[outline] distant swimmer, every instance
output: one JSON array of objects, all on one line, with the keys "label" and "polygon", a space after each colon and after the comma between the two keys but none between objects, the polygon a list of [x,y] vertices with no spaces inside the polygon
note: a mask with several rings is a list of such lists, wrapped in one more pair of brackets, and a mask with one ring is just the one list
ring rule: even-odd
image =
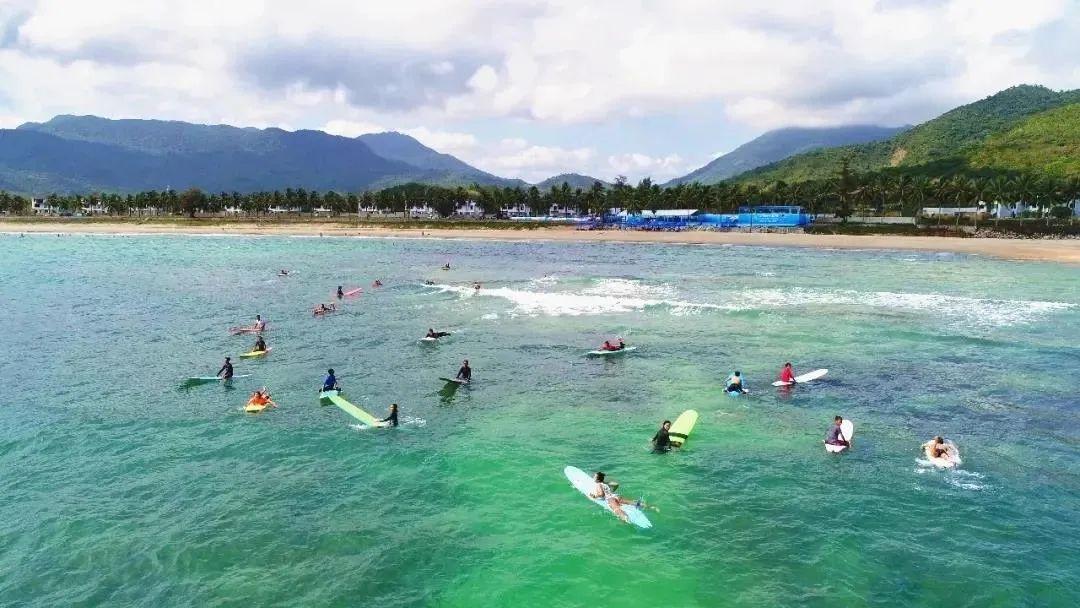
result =
[{"label": "distant swimmer", "polygon": [[941,436],[935,436],[933,439],[923,444],[922,447],[925,453],[928,458],[948,458],[952,456],[952,451],[949,445],[945,443]]},{"label": "distant swimmer", "polygon": [[605,341],[602,346],[600,350],[607,351],[618,351],[627,348],[622,338],[618,338],[617,343],[613,343],[609,341]]},{"label": "distant swimmer", "polygon": [[327,377],[325,378],[320,392],[335,390],[341,390],[336,378],[334,369],[332,368],[327,370]]},{"label": "distant swimmer", "polygon": [[450,335],[450,332],[445,332],[441,331],[436,333],[432,328],[429,328],[425,337],[437,339],[446,336]]},{"label": "distant swimmer", "polygon": [[825,443],[829,445],[846,446],[850,447],[850,442],[848,438],[844,437],[841,427],[844,419],[838,415],[834,419],[834,424],[830,429],[826,436]]},{"label": "distant swimmer", "polygon": [[463,381],[467,383],[471,381],[471,377],[472,371],[469,362],[466,358],[463,363],[457,374],[456,378]]},{"label": "distant swimmer", "polygon": [[379,280],[375,280],[372,285],[373,287],[378,288],[383,286],[383,283]]},{"label": "distant swimmer", "polygon": [[746,393],[748,391],[744,388],[740,371],[735,371],[727,378],[725,391],[728,392]]},{"label": "distant swimmer", "polygon": [[343,287],[338,285],[336,293],[336,297],[340,299],[344,297]]},{"label": "distant swimmer", "polygon": [[279,272],[279,276],[287,276],[289,275],[289,271],[285,269],[281,269]]},{"label": "distant swimmer", "polygon": [[266,351],[267,347],[266,343],[263,337],[260,335],[257,340],[252,350],[254,352]]},{"label": "distant swimmer", "polygon": [[625,522],[628,521],[628,516],[622,508],[623,505],[632,505],[639,504],[634,501],[625,499],[615,494],[611,487],[605,481],[605,474],[599,471],[595,473],[594,479],[596,483],[593,493],[588,494],[590,498],[604,500],[612,510],[615,515]]},{"label": "distant swimmer", "polygon": [[398,405],[396,403],[389,405],[389,415],[385,418],[378,421],[384,426],[396,427],[399,425],[398,418]]},{"label": "distant swimmer", "polygon": [[479,282],[474,282],[473,287],[475,291],[479,291],[481,288],[481,283]]},{"label": "distant swimmer", "polygon": [[653,450],[657,452],[665,452],[670,451],[671,447],[669,433],[672,422],[669,420],[664,420],[661,426],[652,439]]},{"label": "distant swimmer", "polygon": [[325,314],[337,311],[336,304],[332,303],[328,304],[320,303],[313,308],[313,316],[325,315]]},{"label": "distant swimmer", "polygon": [[444,270],[450,270],[451,268],[451,266],[449,262],[448,262],[441,268]]},{"label": "distant swimmer", "polygon": [[778,380],[781,382],[788,384],[796,384],[795,374],[791,363],[787,361],[784,365],[779,375]]},{"label": "distant swimmer", "polygon": [[435,285],[435,282],[432,280],[425,280],[424,283],[424,285]]},{"label": "distant swimmer", "polygon": [[223,365],[216,375],[224,380],[228,380],[232,378],[234,374],[233,366],[230,357],[226,357]]}]

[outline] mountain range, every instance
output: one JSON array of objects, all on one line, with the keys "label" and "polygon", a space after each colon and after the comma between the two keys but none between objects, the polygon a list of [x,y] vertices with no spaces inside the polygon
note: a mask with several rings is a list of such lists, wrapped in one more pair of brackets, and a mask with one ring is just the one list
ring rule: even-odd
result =
[{"label": "mountain range", "polygon": [[[526,186],[524,181],[494,176],[447,154],[437,152],[405,134],[390,132],[344,137],[313,130],[290,131],[154,120],[114,120],[92,116],[61,115],[42,123],[26,123],[15,129],[0,129],[0,190],[29,194],[84,192],[128,192],[195,187],[208,191],[251,191],[298,188],[357,192],[411,182],[450,185]],[[791,183],[834,176],[843,158],[857,171],[891,170],[938,175],[958,172],[1034,171],[1059,176],[1080,176],[1080,90],[1058,92],[1039,86],[1021,85],[957,108],[917,126],[895,128],[866,125],[825,128],[786,128],[768,132],[688,174],[664,184],[713,183],[724,180],[765,183],[781,180]],[[542,190],[567,182],[572,188],[588,189],[599,179],[572,173],[555,176],[535,185]]]}]

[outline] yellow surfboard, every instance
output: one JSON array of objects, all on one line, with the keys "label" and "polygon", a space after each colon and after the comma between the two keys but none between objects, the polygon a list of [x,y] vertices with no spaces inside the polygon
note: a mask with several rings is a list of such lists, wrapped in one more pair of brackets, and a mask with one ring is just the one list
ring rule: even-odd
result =
[{"label": "yellow surfboard", "polygon": [[680,447],[684,444],[695,425],[698,419],[698,413],[694,410],[688,410],[681,413],[671,426],[669,431],[670,441],[673,446]]}]

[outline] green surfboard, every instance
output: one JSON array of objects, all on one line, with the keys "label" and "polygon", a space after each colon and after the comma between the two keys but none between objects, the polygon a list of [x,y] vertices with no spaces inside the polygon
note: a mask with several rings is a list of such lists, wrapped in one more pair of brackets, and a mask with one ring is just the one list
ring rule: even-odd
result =
[{"label": "green surfboard", "polygon": [[698,418],[698,413],[694,410],[686,410],[674,421],[669,431],[670,440],[671,444],[677,447],[681,447],[685,442],[696,423]]},{"label": "green surfboard", "polygon": [[352,416],[363,424],[375,427],[381,424],[375,417],[354,405],[340,396],[339,391],[328,391],[320,392],[319,396],[320,400],[323,404],[330,403]]}]

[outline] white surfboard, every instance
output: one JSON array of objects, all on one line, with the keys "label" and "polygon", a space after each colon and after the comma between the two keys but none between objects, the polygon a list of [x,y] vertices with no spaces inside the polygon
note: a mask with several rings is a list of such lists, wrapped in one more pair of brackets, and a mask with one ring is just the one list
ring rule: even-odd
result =
[{"label": "white surfboard", "polygon": [[438,379],[450,384],[467,385],[471,382],[468,380],[461,379],[457,378],[454,378],[441,377]]},{"label": "white surfboard", "polygon": [[772,385],[777,387],[782,386],[788,386],[795,383],[806,383],[820,378],[824,376],[828,373],[828,369],[818,369],[795,377],[795,382],[774,381]]},{"label": "white surfboard", "polygon": [[[593,503],[598,505],[614,515],[614,512],[604,499],[595,499],[589,496],[595,489],[596,483],[592,477],[576,467],[568,466],[564,468],[564,473],[573,486]],[[644,529],[652,528],[652,524],[641,510],[633,505],[623,505],[622,508],[628,517],[630,523]]]},{"label": "white surfboard", "polygon": [[425,342],[436,342],[437,338],[426,336],[422,338],[421,337],[420,341]]},{"label": "white surfboard", "polygon": [[593,356],[607,356],[620,354],[635,350],[636,350],[636,346],[628,346],[621,349],[615,350],[600,350],[588,351],[586,355]]},{"label": "white surfboard", "polygon": [[[854,431],[853,423],[850,420],[846,419],[842,421],[840,428],[841,430],[841,437],[851,443]],[[825,447],[828,452],[837,453],[841,452],[847,449],[848,446],[842,445],[836,445],[825,443]]]}]

